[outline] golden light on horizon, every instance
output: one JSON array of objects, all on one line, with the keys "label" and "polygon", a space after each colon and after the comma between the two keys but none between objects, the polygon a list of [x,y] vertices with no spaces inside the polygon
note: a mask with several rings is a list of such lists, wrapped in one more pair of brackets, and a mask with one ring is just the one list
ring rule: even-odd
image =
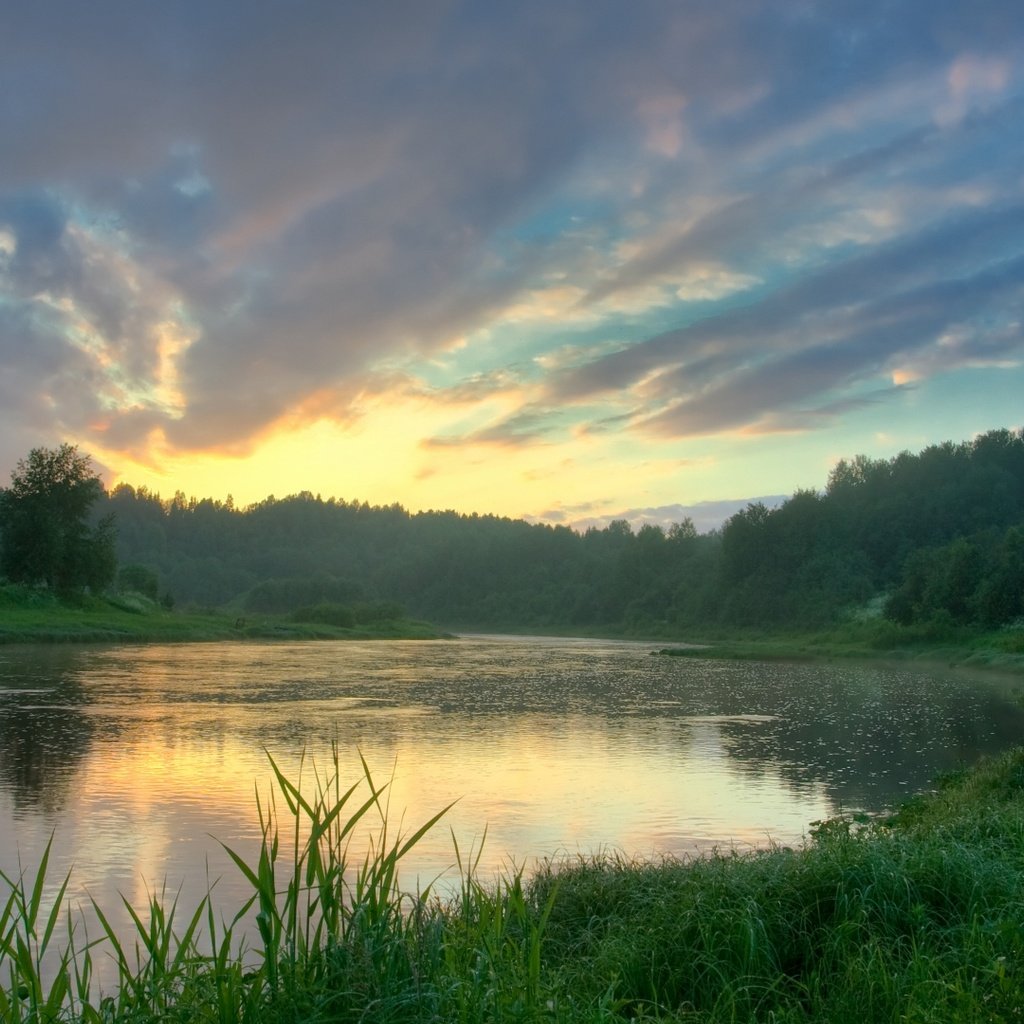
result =
[{"label": "golden light on horizon", "polygon": [[[415,396],[397,396],[386,403],[374,402],[354,421],[342,424],[326,419],[275,430],[244,455],[215,451],[179,454],[167,449],[155,465],[144,457],[93,448],[99,462],[116,467],[108,483],[143,486],[169,500],[179,490],[189,497],[224,500],[230,495],[237,507],[303,492],[379,505],[398,503],[412,511],[435,509],[522,517],[559,505],[572,506],[575,496],[598,495],[614,509],[656,497],[650,494],[651,458],[659,458],[656,448],[643,460],[616,441],[598,436],[560,439],[426,444],[423,439],[448,435],[454,410]],[[680,461],[664,457],[666,497],[673,477],[684,466]]]}]

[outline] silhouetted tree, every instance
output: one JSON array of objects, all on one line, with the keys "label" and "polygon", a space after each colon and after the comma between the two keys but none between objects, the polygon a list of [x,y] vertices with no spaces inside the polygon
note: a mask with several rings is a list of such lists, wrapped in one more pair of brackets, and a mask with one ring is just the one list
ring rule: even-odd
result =
[{"label": "silhouetted tree", "polygon": [[114,579],[116,568],[114,517],[108,514],[92,525],[89,515],[103,492],[102,484],[92,469],[90,457],[79,452],[76,446],[62,444],[57,449],[36,448],[17,464],[8,489],[0,491],[0,534],[2,538],[0,569],[11,581],[32,584],[44,584],[59,593],[72,593],[88,587],[95,593],[105,589]]}]

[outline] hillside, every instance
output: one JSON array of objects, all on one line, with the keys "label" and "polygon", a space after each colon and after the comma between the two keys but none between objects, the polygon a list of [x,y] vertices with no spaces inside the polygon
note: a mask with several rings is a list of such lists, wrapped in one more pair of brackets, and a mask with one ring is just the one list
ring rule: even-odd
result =
[{"label": "hillside", "polygon": [[858,456],[838,463],[821,491],[799,491],[775,511],[754,503],[731,518],[720,531],[698,535],[688,520],[666,531],[647,525],[634,533],[624,521],[584,532],[492,516],[439,511],[412,513],[397,505],[375,506],[304,493],[236,509],[233,504],[177,495],[168,501],[143,489],[120,485],[106,499],[106,509],[116,514],[119,562],[156,572],[160,591],[181,605],[228,606],[239,613],[286,612],[317,603],[397,602],[411,615],[462,628],[630,631],[669,635],[696,627],[822,628],[849,618],[883,612],[898,624],[998,628],[1024,616],[1024,432],[1002,430],[960,443],[949,442],[881,461]]}]

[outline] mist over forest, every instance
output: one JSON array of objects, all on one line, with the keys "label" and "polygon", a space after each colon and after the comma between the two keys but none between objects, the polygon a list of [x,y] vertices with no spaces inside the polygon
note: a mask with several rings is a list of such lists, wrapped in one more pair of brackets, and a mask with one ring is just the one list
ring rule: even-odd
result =
[{"label": "mist over forest", "polygon": [[316,603],[394,602],[410,613],[450,627],[489,629],[611,629],[669,635],[694,625],[822,627],[853,615],[883,614],[902,624],[999,626],[1024,616],[1024,431],[996,430],[962,443],[949,442],[879,460],[858,456],[838,462],[821,491],[799,490],[775,510],[753,502],[713,531],[699,534],[688,518],[665,529],[647,524],[634,531],[624,519],[579,533],[569,528],[453,511],[410,512],[399,505],[378,506],[302,493],[238,508],[231,502],[160,495],[121,484],[105,497],[102,511],[116,514],[119,564],[147,570],[152,585],[179,606],[220,607],[257,612],[287,612]]}]

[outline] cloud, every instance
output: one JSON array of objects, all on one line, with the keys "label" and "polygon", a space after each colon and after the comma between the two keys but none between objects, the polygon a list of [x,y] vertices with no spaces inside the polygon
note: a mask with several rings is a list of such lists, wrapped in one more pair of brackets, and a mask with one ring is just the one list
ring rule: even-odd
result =
[{"label": "cloud", "polygon": [[519,448],[530,445],[547,443],[551,437],[564,432],[564,425],[558,412],[550,409],[536,409],[526,406],[516,413],[486,427],[462,433],[427,438],[423,442],[424,448],[445,448],[483,445],[510,448]]},{"label": "cloud", "polygon": [[[886,141],[834,159],[824,166],[803,167],[800,162],[767,174],[757,190],[728,200],[682,226],[682,230],[655,238],[653,244],[638,247],[639,251],[590,290],[581,305],[605,302],[613,295],[677,273],[684,278],[679,287],[686,293],[685,280],[696,260],[727,261],[746,258],[769,247],[778,249],[780,240],[791,234],[832,234],[834,222],[860,212],[856,205],[865,186],[864,179],[880,172],[890,172],[906,159],[919,159],[945,141],[931,125],[916,126]],[[755,275],[733,275],[747,287],[758,282]],[[878,227],[863,238],[869,242],[879,235]],[[734,288],[709,297],[718,298],[740,289]],[[872,215],[869,209],[864,216],[868,224]]]},{"label": "cloud", "polygon": [[578,532],[585,532],[589,529],[606,529],[612,522],[625,520],[635,532],[645,525],[657,526],[667,532],[672,525],[691,519],[698,534],[704,534],[720,528],[726,520],[752,503],[761,502],[769,508],[775,508],[787,501],[788,495],[767,495],[756,497],[700,502],[691,505],[673,504],[658,506],[629,508],[613,512],[599,511],[594,502],[549,509],[536,515],[524,517],[531,522],[544,522],[556,525],[568,525]]},{"label": "cloud", "polygon": [[686,131],[683,115],[687,104],[687,98],[679,92],[645,97],[638,103],[638,114],[645,127],[646,141],[647,148],[660,156],[671,158],[678,156],[683,147]]},{"label": "cloud", "polygon": [[[9,322],[22,325],[13,331],[15,338],[31,333],[33,352],[60,353],[59,365],[43,367],[26,353],[6,352],[7,375],[19,379],[19,390],[38,394],[50,410],[51,432],[81,434],[98,428],[118,413],[145,407],[165,415],[171,413],[178,397],[169,361],[190,342],[188,332],[175,311],[177,293],[151,269],[133,258],[118,233],[105,226],[81,224],[62,201],[43,191],[0,197],[0,226],[9,240],[7,255],[0,266],[0,302]],[[70,394],[63,382],[68,378],[78,380],[80,394]]]},{"label": "cloud", "polygon": [[950,373],[958,370],[988,367],[1013,368],[1024,364],[1024,334],[1019,320],[1008,320],[1002,328],[988,328],[983,330],[974,325],[954,325],[939,337],[936,343],[925,350],[910,354],[893,367],[891,372],[894,384],[901,385],[929,378],[941,373]]},{"label": "cloud", "polygon": [[[776,410],[798,410],[804,402],[823,409],[818,399],[871,380],[912,358],[921,366],[952,368],[950,359],[914,355],[941,345],[946,332],[955,325],[974,323],[973,344],[981,344],[995,322],[1024,295],[1024,255],[1019,241],[1024,223],[1024,206],[1016,205],[971,211],[846,260],[772,291],[753,303],[632,345],[586,364],[563,369],[549,377],[547,401],[581,402],[603,392],[631,392],[644,398],[649,412],[635,420],[646,431],[677,437],[751,427]],[[970,357],[970,341],[956,354],[962,366]]]},{"label": "cloud", "polygon": [[[1024,254],[965,278],[949,279],[910,290],[899,295],[867,303],[846,315],[816,318],[811,326],[832,339],[779,357],[769,356],[751,366],[741,366],[700,392],[689,395],[685,368],[676,369],[659,379],[660,392],[672,405],[640,423],[643,430],[665,436],[690,436],[758,425],[762,418],[783,410],[800,413],[804,402],[817,420],[849,410],[849,400],[822,406],[816,400],[879,376],[892,362],[912,358],[923,371],[928,366],[934,372],[991,358],[992,347],[1002,355],[1008,347],[1019,347],[1019,331],[994,346],[984,331],[979,339],[965,332],[951,349],[945,332],[953,325],[994,314],[1024,297]],[[976,355],[971,342],[982,341]],[[681,393],[684,397],[674,402],[672,396]]]},{"label": "cloud", "polygon": [[66,235],[68,216],[62,203],[44,192],[36,191],[0,198],[0,224],[4,228],[5,245],[4,276],[10,289],[23,297],[31,298],[48,291],[62,292],[72,285],[78,273],[78,262]]},{"label": "cloud", "polygon": [[102,413],[96,396],[103,383],[88,357],[65,341],[60,331],[53,328],[46,309],[25,304],[0,304],[0,408],[3,412],[4,429],[0,433],[0,459],[10,467],[30,449],[58,437],[71,436]]},{"label": "cloud", "polygon": [[449,386],[424,393],[445,405],[473,404],[513,392],[518,392],[521,387],[520,376],[508,368],[501,368],[477,374]]},{"label": "cloud", "polygon": [[712,5],[572,1],[472,7],[439,0],[348,5],[309,0],[293,6],[188,1],[154,8],[100,1],[14,5],[0,40],[0,178],[0,306],[4,432],[46,441],[63,432],[132,453],[250,451],[275,431],[321,419],[354,424],[367,395],[420,387],[434,404],[502,403],[489,417],[426,444],[521,445],[632,428],[663,437],[833,419],[881,389],[877,377],[905,380],[1016,358],[1016,337],[1001,310],[1020,296],[999,265],[1020,255],[1020,22],[1015,3],[979,0],[968,13],[918,0],[893,9],[877,0],[846,9],[728,0]]},{"label": "cloud", "polygon": [[685,301],[716,301],[740,292],[746,291],[763,282],[755,275],[734,272],[720,265],[705,265],[686,268],[684,280],[676,286],[676,296]]},{"label": "cloud", "polygon": [[960,121],[974,107],[987,105],[992,97],[1001,97],[1006,91],[1012,80],[1010,62],[1004,58],[990,58],[974,54],[963,54],[955,59],[948,71],[948,97],[937,113],[937,119],[940,124],[947,125]]}]

